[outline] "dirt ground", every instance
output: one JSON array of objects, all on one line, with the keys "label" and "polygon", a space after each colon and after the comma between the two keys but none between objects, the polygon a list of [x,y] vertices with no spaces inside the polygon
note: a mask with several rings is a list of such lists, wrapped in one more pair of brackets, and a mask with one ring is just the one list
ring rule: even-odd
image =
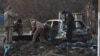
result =
[{"label": "dirt ground", "polygon": [[[42,43],[39,42],[35,43],[36,44],[26,41],[18,41],[17,43],[13,43],[11,48],[8,53],[7,56],[97,56],[97,49],[94,49],[82,47],[67,47],[67,46],[63,48],[61,48],[57,45],[54,44],[50,42]],[[1,35],[0,36],[0,56],[4,56],[4,50],[2,40],[4,36],[3,34]],[[97,40],[95,35],[92,41],[91,39],[91,42],[97,43],[97,41],[95,40]]]},{"label": "dirt ground", "polygon": [[[82,47],[70,47],[60,48],[55,45],[54,45],[50,43],[38,43],[32,44],[34,43],[21,42],[20,40],[20,44],[18,43],[14,44],[13,48],[10,50],[7,56],[97,56],[97,50],[95,49],[86,48]],[[1,52],[0,55],[3,55]]]}]

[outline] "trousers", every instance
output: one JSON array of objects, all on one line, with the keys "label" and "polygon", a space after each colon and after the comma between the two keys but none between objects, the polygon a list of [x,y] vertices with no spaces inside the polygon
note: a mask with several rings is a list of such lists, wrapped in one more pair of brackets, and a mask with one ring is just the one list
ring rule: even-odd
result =
[{"label": "trousers", "polygon": [[34,32],[34,33],[33,37],[32,42],[35,42],[39,35],[39,37],[40,42],[45,42],[44,33],[44,29],[42,28],[37,28]]}]

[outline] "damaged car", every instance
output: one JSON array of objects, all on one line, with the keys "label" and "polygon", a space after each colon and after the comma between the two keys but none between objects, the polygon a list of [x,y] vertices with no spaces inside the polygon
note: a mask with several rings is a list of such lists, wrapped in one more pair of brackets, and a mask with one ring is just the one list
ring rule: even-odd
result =
[{"label": "damaged car", "polygon": [[[82,41],[86,42],[90,40],[92,37],[91,31],[89,27],[90,26],[87,26],[82,20],[79,20],[75,21],[75,29],[73,31],[73,35],[72,40],[75,41]],[[51,19],[53,20],[49,20],[45,22],[51,26],[50,35],[52,38],[57,39],[67,39],[67,35],[66,37],[67,31],[67,24],[66,26],[63,22],[63,20],[59,19]]]}]

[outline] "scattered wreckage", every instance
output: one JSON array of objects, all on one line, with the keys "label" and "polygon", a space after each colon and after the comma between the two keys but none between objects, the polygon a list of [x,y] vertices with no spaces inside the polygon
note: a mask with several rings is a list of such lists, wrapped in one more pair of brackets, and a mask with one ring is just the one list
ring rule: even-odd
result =
[{"label": "scattered wreckage", "polygon": [[[23,40],[20,44],[20,42],[16,43],[13,47],[12,46],[6,54],[6,56],[75,56],[73,55],[78,56],[97,56],[97,49],[96,49],[93,47],[87,47],[89,48],[85,47],[81,47],[77,46],[78,47],[72,46],[74,47],[68,46],[65,45],[69,43],[63,43],[58,45],[54,45],[51,43],[46,44],[42,44],[38,42],[37,44],[36,42],[36,45],[31,44],[27,42],[26,44]],[[4,54],[0,53],[1,54],[3,54],[1,56]]]},{"label": "scattered wreckage", "polygon": [[[79,21],[75,21],[76,27],[74,31],[73,32],[73,36],[72,40],[76,42],[72,43],[67,43],[69,42],[63,43],[58,43],[58,45],[55,45],[61,48],[70,46],[71,48],[71,46],[82,47],[86,47],[91,48],[89,47],[96,48],[98,47],[94,44],[90,43],[89,42],[89,41],[92,37],[92,35],[91,35],[89,27],[85,24],[84,23],[83,21],[77,20]],[[62,40],[63,38],[63,40],[66,39],[67,39],[66,33],[67,35],[66,31],[67,32],[66,28],[67,30],[67,25],[64,25],[63,21],[60,19],[51,19],[53,20],[49,20],[45,22],[45,23],[49,24],[51,28],[50,29],[50,35],[47,40],[52,42],[53,44],[52,40],[54,40],[56,43],[56,40]],[[31,41],[32,39],[32,35],[23,35],[21,36],[14,36],[12,37],[12,41],[16,43],[19,41]],[[4,52],[5,56],[6,56],[6,53],[11,49],[13,48],[11,48],[12,46],[8,44],[4,44],[4,49],[5,51]]]}]

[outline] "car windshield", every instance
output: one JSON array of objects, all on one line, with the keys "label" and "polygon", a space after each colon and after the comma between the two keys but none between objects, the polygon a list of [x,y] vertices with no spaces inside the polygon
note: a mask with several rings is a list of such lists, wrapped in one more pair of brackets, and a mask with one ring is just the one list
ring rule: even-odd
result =
[{"label": "car windshield", "polygon": [[55,21],[54,20],[52,28],[55,29],[59,29],[59,22]]},{"label": "car windshield", "polygon": [[[59,29],[59,22],[58,21],[48,21],[47,24],[51,25],[52,29]],[[53,22],[53,24],[51,23]]]}]

